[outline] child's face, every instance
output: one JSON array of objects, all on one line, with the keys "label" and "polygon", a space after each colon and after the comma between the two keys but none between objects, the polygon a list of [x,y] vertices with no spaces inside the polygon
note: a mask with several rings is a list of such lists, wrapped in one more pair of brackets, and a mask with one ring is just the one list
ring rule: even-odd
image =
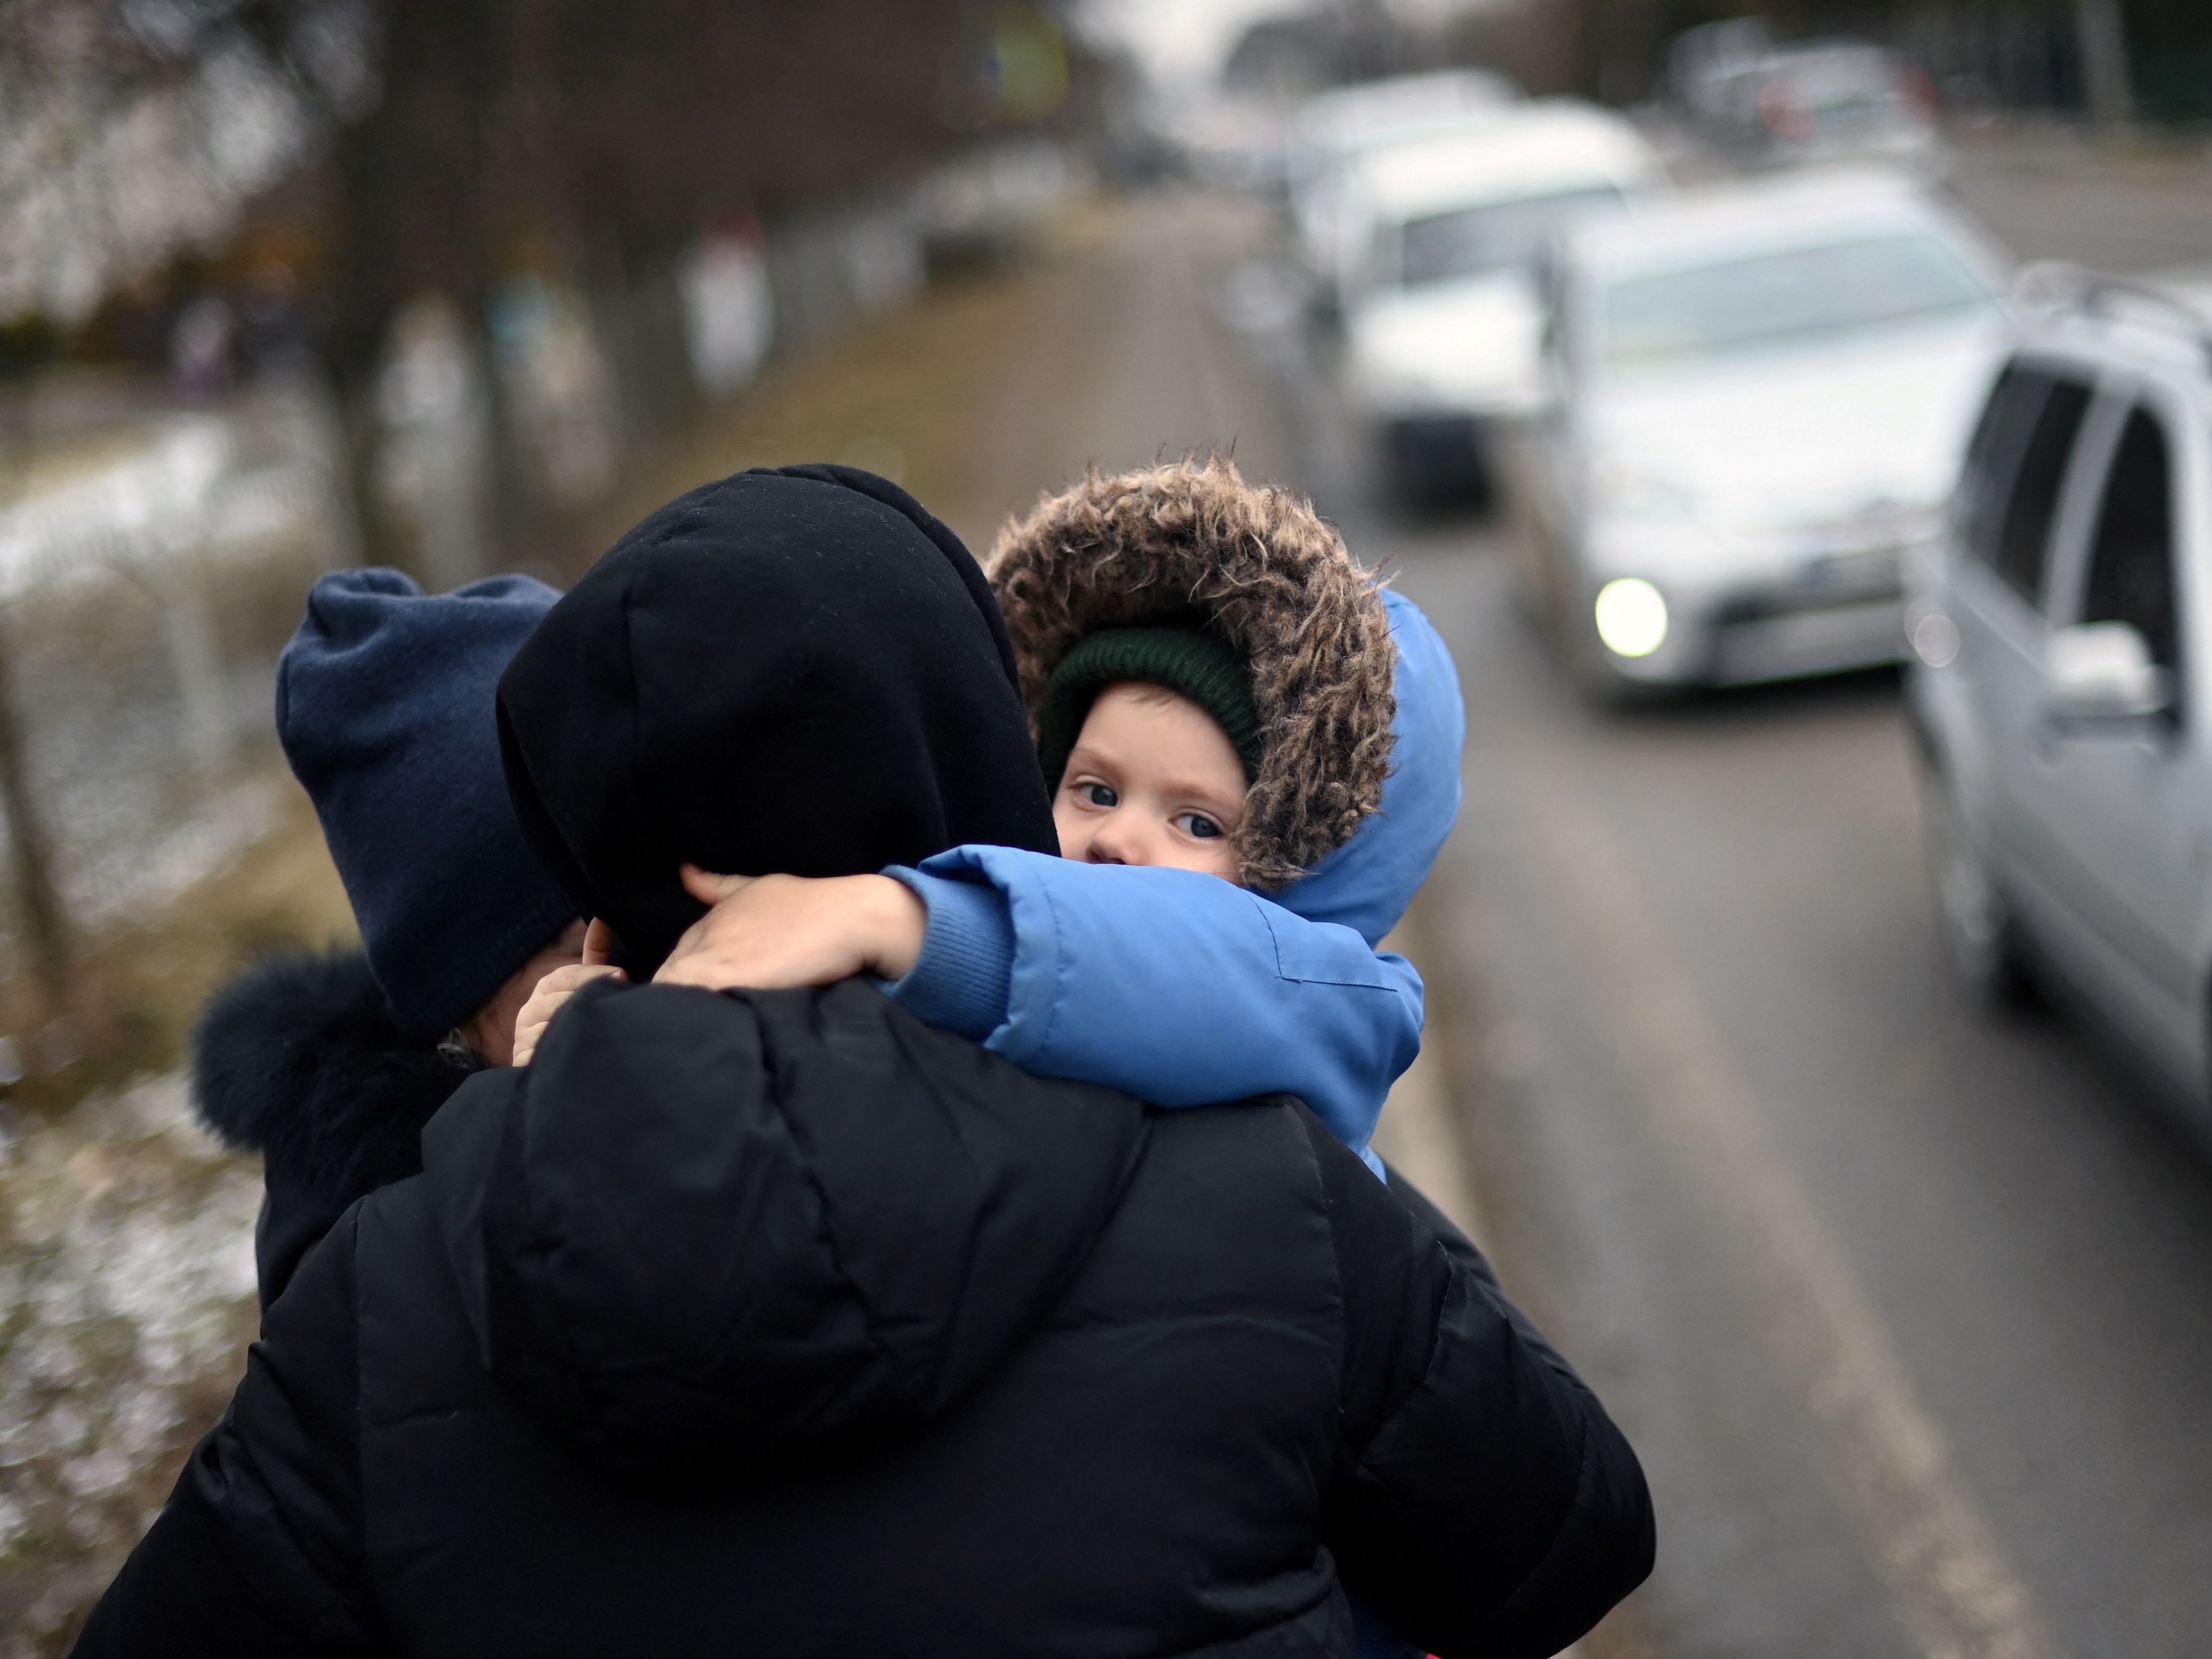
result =
[{"label": "child's face", "polygon": [[1069,759],[1053,806],[1063,856],[1092,862],[1170,866],[1234,879],[1237,862],[1231,840],[1243,818],[1247,783],[1238,756],[1218,726],[1199,705],[1173,692],[1148,684],[1122,683],[1107,687],[1094,702]]}]

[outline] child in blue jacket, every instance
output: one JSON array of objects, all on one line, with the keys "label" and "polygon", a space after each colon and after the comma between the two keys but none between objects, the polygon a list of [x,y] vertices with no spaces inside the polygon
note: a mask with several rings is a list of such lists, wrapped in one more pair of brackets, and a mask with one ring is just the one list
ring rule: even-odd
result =
[{"label": "child in blue jacket", "polygon": [[[1424,987],[1406,959],[1376,949],[1419,889],[1457,813],[1463,713],[1449,653],[1419,610],[1358,569],[1334,531],[1289,492],[1249,486],[1218,458],[1089,477],[1003,532],[990,563],[1039,738],[1065,857],[969,845],[877,878],[687,877],[696,896],[710,903],[744,892],[763,951],[752,984],[814,984],[864,969],[884,975],[888,994],[927,1022],[964,1034],[1033,1073],[1105,1083],[1165,1108],[1291,1092],[1381,1173],[1368,1142],[1390,1085],[1419,1052]],[[517,1053],[526,1054],[584,969],[556,975],[520,1018]],[[1188,739],[1180,773],[1160,766],[1178,737]]]},{"label": "child in blue jacket", "polygon": [[1054,781],[1064,854],[1060,860],[999,847],[960,847],[896,875],[926,901],[928,924],[917,961],[889,992],[921,1018],[970,1036],[1033,1073],[1107,1083],[1162,1106],[1196,1105],[1278,1091],[1299,1096],[1342,1140],[1379,1166],[1366,1146],[1390,1086],[1418,1054],[1425,1003],[1421,977],[1404,957],[1374,948],[1397,922],[1425,876],[1457,811],[1462,718],[1454,665],[1431,623],[1408,599],[1383,592],[1395,653],[1393,763],[1379,801],[1351,838],[1310,872],[1268,896],[1184,866],[1079,860],[1069,847],[1070,794],[1099,787],[1079,778]]}]

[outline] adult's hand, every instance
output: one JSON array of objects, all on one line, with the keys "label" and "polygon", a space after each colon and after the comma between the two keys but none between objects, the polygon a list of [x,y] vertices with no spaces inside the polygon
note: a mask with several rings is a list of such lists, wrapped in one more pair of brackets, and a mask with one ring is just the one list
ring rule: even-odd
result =
[{"label": "adult's hand", "polygon": [[626,973],[609,961],[612,941],[611,932],[602,921],[593,918],[586,929],[580,963],[559,967],[541,978],[516,1018],[512,1064],[526,1066],[552,1018],[583,985],[599,978],[627,978]]},{"label": "adult's hand", "polygon": [[812,878],[779,874],[756,878],[714,874],[688,865],[680,872],[687,891],[712,908],[686,932],[655,976],[656,982],[694,985],[711,989],[775,989],[826,985],[865,971],[896,980],[912,969],[927,932],[927,908],[911,890],[897,880],[878,875]]}]

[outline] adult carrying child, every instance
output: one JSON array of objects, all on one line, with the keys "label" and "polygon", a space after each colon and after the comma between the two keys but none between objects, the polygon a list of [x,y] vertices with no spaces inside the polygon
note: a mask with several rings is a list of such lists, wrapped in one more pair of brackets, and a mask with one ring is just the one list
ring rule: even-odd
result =
[{"label": "adult carrying child", "polygon": [[240,1393],[93,1620],[84,1652],[204,1654],[1345,1654],[1352,1640],[1339,1565],[1407,1635],[1443,1654],[1549,1654],[1584,1629],[1649,1568],[1650,1510],[1632,1455],[1593,1398],[1515,1312],[1304,1108],[1285,1101],[1160,1113],[1111,1090],[1035,1078],[962,1037],[927,1027],[863,981],[764,993],[650,981],[682,941],[711,939],[678,868],[862,875],[975,842],[1053,851],[1051,817],[995,608],[965,551],[899,491],[836,468],[739,476],[693,493],[637,527],[553,611],[503,682],[501,711],[522,826],[580,911],[607,922],[633,982],[587,985],[546,1030],[532,1065],[472,1076],[425,1132],[425,1172],[363,1199],[309,1256],[273,1310]]}]

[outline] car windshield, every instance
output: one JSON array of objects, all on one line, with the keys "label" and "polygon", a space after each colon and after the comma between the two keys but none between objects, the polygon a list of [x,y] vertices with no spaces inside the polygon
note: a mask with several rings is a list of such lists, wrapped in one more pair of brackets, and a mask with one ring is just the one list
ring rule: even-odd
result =
[{"label": "car windshield", "polygon": [[1607,184],[1465,208],[1408,221],[1401,232],[1399,281],[1402,286],[1413,287],[1533,264],[1552,235],[1565,223],[1584,214],[1621,207],[1624,198],[1619,187]]},{"label": "car windshield", "polygon": [[1796,249],[1616,283],[1601,301],[1601,353],[1607,366],[1618,371],[1672,365],[1762,346],[1834,336],[1987,305],[1990,291],[1956,252],[1933,234],[1905,234]]}]

